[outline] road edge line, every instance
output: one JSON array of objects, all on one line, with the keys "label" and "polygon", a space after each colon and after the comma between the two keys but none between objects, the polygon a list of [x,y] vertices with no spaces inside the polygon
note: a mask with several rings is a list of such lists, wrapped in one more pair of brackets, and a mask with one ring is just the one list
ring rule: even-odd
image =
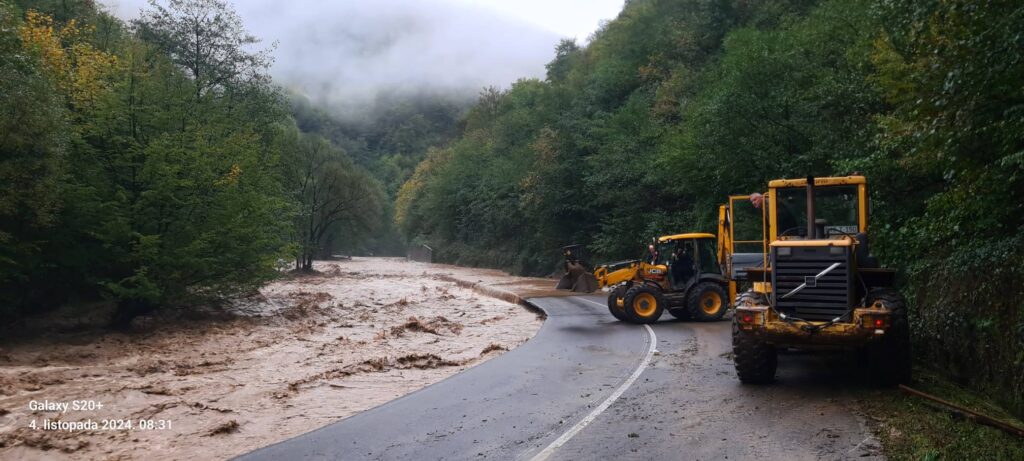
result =
[{"label": "road edge line", "polygon": [[[649,364],[656,349],[657,337],[650,325],[644,324],[650,341],[649,346],[644,358],[636,369],[623,384],[618,387],[612,394],[580,421],[554,441],[539,453],[530,459],[530,461],[544,461],[558,449],[570,440],[583,429],[592,422],[623,394],[639,377]],[[584,299],[585,301],[600,305],[601,304]]]}]

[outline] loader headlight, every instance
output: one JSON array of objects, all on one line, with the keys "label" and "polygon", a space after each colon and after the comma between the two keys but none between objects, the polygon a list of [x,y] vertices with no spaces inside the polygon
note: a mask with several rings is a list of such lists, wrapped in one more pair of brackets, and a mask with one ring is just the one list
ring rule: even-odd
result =
[{"label": "loader headlight", "polygon": [[777,255],[780,256],[790,256],[792,252],[792,248],[790,247],[778,247],[777,250]]}]

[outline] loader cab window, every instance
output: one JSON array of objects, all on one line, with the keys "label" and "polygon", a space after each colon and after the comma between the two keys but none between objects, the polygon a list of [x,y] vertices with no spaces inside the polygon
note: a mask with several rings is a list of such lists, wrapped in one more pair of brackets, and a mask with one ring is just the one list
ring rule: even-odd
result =
[{"label": "loader cab window", "polygon": [[[815,192],[815,211],[816,219],[825,221],[825,237],[847,234],[853,235],[859,232],[858,214],[859,204],[857,185],[844,185],[842,186],[817,186]],[[807,217],[806,189],[802,188],[777,189],[776,195],[777,235],[784,238],[806,237]]]},{"label": "loader cab window", "polygon": [[667,242],[663,242],[658,244],[656,248],[658,253],[658,257],[657,264],[662,265],[671,265],[674,261],[674,256],[678,250],[679,242],[675,241],[671,241]]},{"label": "loader cab window", "polygon": [[700,273],[705,274],[709,273],[716,274],[721,274],[721,269],[717,257],[717,248],[715,240],[711,239],[703,239],[696,242],[699,252]]},{"label": "loader cab window", "polygon": [[697,257],[694,246],[695,241],[691,240],[680,240],[673,243],[675,248],[670,257],[671,264],[670,268],[673,284],[676,286],[681,286],[691,279],[695,273]]}]

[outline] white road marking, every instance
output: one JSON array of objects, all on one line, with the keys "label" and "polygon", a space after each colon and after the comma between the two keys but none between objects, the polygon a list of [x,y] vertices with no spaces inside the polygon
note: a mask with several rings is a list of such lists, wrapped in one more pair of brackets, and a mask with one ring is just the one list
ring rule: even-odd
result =
[{"label": "white road marking", "polygon": [[[657,342],[657,338],[652,328],[648,325],[644,324],[650,339],[647,351],[641,363],[627,380],[615,390],[612,394],[580,421],[530,460],[533,461],[542,461],[546,459],[588,425],[592,422],[623,394],[639,377],[649,364],[654,354]],[[607,308],[604,304],[581,298],[583,300]]]}]

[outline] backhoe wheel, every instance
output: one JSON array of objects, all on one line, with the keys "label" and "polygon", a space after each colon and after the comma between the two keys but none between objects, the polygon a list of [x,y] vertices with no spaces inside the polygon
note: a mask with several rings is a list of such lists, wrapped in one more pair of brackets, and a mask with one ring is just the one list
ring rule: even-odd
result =
[{"label": "backhoe wheel", "polygon": [[628,290],[624,298],[624,310],[628,318],[635,323],[647,324],[656,322],[661,316],[665,306],[665,301],[661,293],[658,289],[645,285],[637,285]]},{"label": "backhoe wheel", "polygon": [[744,331],[739,328],[734,318],[732,327],[734,364],[740,381],[745,384],[765,384],[773,381],[777,370],[777,352],[774,346],[766,343],[752,332]]},{"label": "backhoe wheel", "polygon": [[691,319],[699,321],[716,321],[721,319],[728,309],[728,304],[726,292],[719,284],[712,282],[702,282],[693,287],[690,291],[687,297],[687,309]]},{"label": "backhoe wheel", "polygon": [[610,312],[617,320],[626,322],[630,321],[625,312],[624,307],[620,306],[623,301],[626,291],[625,287],[621,286],[617,286],[609,292],[607,304]]},{"label": "backhoe wheel", "polygon": [[891,310],[890,326],[883,337],[866,346],[866,353],[868,359],[869,373],[873,381],[880,385],[887,386],[909,383],[911,378],[912,358],[911,354],[909,325],[905,300],[899,292],[890,288],[880,288],[871,290],[866,298],[866,306],[880,305]]}]

